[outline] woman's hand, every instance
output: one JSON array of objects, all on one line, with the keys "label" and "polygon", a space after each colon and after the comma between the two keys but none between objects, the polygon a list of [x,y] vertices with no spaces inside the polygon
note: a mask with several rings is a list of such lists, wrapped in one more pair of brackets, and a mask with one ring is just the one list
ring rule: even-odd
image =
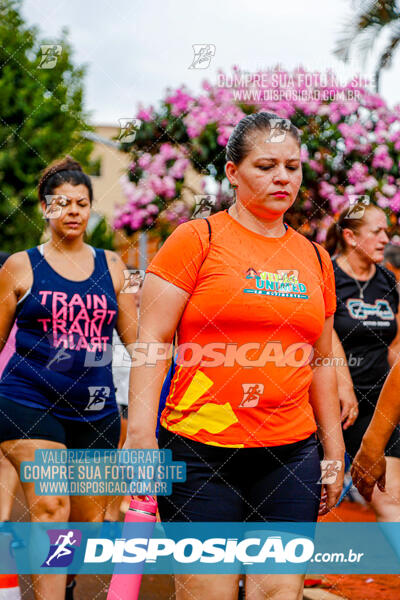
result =
[{"label": "woman's hand", "polygon": [[352,386],[341,387],[339,384],[338,390],[341,412],[341,419],[343,430],[345,430],[352,425],[353,425],[357,418],[359,413],[358,405],[358,401]]},{"label": "woman's hand", "polygon": [[370,450],[363,442],[359,450],[356,455],[351,468],[351,474],[353,482],[362,496],[370,503],[373,491],[376,483],[381,492],[385,491],[386,460],[383,453]]},{"label": "woman's hand", "polygon": [[344,468],[344,455],[340,458],[332,459],[325,458],[321,463],[321,480],[322,484],[321,497],[321,501],[319,511],[320,516],[328,513],[337,503],[343,490]]}]

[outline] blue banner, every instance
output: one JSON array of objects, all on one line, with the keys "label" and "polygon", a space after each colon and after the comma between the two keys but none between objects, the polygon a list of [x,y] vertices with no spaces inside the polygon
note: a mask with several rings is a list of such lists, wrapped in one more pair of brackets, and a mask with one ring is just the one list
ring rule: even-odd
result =
[{"label": "blue banner", "polygon": [[111,523],[3,523],[0,529],[0,573],[61,573],[112,574],[115,568],[121,573],[141,572],[155,574],[182,573],[262,573],[365,574],[400,574],[400,523],[156,523]]}]

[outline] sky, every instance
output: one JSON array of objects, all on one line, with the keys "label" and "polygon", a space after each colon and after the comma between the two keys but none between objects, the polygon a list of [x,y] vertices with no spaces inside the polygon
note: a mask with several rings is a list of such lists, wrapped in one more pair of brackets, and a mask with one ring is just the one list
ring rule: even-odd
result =
[{"label": "sky", "polygon": [[[273,0],[78,0],[23,0],[23,14],[28,24],[38,26],[43,38],[52,42],[64,26],[68,28],[70,41],[74,50],[74,64],[87,64],[85,83],[85,105],[92,123],[118,125],[120,118],[133,118],[139,104],[156,106],[168,88],[175,88],[185,84],[193,92],[199,91],[204,78],[215,83],[219,68],[229,73],[234,65],[251,72],[278,64],[290,70],[300,65],[311,71],[333,69],[341,80],[347,80],[357,73],[371,78],[376,59],[376,50],[364,67],[355,57],[348,66],[336,59],[333,50],[346,22],[351,15],[352,0]],[[400,103],[400,87],[396,75],[400,70],[400,49],[391,68],[382,75],[381,93],[390,106]],[[211,44],[216,47],[208,69],[189,69],[194,57],[193,44]],[[384,38],[378,42],[377,50],[384,42]]]}]

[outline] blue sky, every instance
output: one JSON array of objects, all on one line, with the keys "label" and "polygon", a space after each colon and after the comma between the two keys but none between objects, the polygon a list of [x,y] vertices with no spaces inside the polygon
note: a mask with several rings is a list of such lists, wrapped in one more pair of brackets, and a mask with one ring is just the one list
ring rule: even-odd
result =
[{"label": "blue sky", "polygon": [[[24,0],[23,13],[28,23],[38,25],[43,36],[51,41],[66,26],[69,31],[69,37],[75,52],[75,63],[87,63],[86,90],[86,108],[92,112],[91,122],[118,125],[118,119],[134,116],[138,103],[155,104],[164,94],[167,87],[176,87],[184,83],[193,91],[199,90],[203,78],[216,81],[216,71],[221,68],[229,72],[236,63],[242,70],[251,71],[277,64],[289,69],[301,64],[309,70],[333,69],[342,80],[359,71],[369,77],[373,73],[374,54],[365,68],[355,60],[346,67],[334,57],[332,51],[352,6],[352,0],[288,0],[281,2],[266,0],[205,0],[193,2],[185,0]],[[400,67],[400,50],[391,69],[382,76],[381,92],[390,106],[400,102],[400,90],[396,74]],[[217,49],[207,70],[189,69],[193,56],[192,44],[211,43]]]}]

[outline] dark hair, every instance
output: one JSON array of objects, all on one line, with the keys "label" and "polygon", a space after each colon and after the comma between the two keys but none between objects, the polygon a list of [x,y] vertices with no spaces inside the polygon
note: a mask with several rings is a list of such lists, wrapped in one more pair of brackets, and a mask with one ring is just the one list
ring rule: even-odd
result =
[{"label": "dark hair", "polygon": [[[325,248],[331,256],[345,250],[346,244],[343,235],[343,229],[350,229],[353,233],[357,233],[363,223],[365,213],[372,209],[383,210],[374,204],[370,204],[366,205],[360,202],[349,208],[344,209],[340,214],[337,221],[331,224],[327,232],[325,243]],[[357,217],[357,213],[362,214]]]},{"label": "dark hair", "polygon": [[248,137],[251,132],[268,129],[271,133],[272,129],[271,119],[281,121],[280,129],[287,130],[293,137],[300,146],[300,132],[288,119],[284,119],[273,113],[263,112],[258,112],[247,116],[240,120],[230,135],[226,148],[226,160],[231,161],[237,165],[246,157],[250,150],[248,142]]},{"label": "dark hair", "polygon": [[93,193],[91,181],[89,177],[83,170],[80,164],[71,157],[67,155],[65,158],[56,161],[50,164],[42,173],[38,186],[38,192],[39,200],[46,203],[46,195],[52,195],[54,189],[65,183],[70,183],[75,186],[81,184],[87,187],[89,194],[90,204],[92,204],[93,197]]}]

